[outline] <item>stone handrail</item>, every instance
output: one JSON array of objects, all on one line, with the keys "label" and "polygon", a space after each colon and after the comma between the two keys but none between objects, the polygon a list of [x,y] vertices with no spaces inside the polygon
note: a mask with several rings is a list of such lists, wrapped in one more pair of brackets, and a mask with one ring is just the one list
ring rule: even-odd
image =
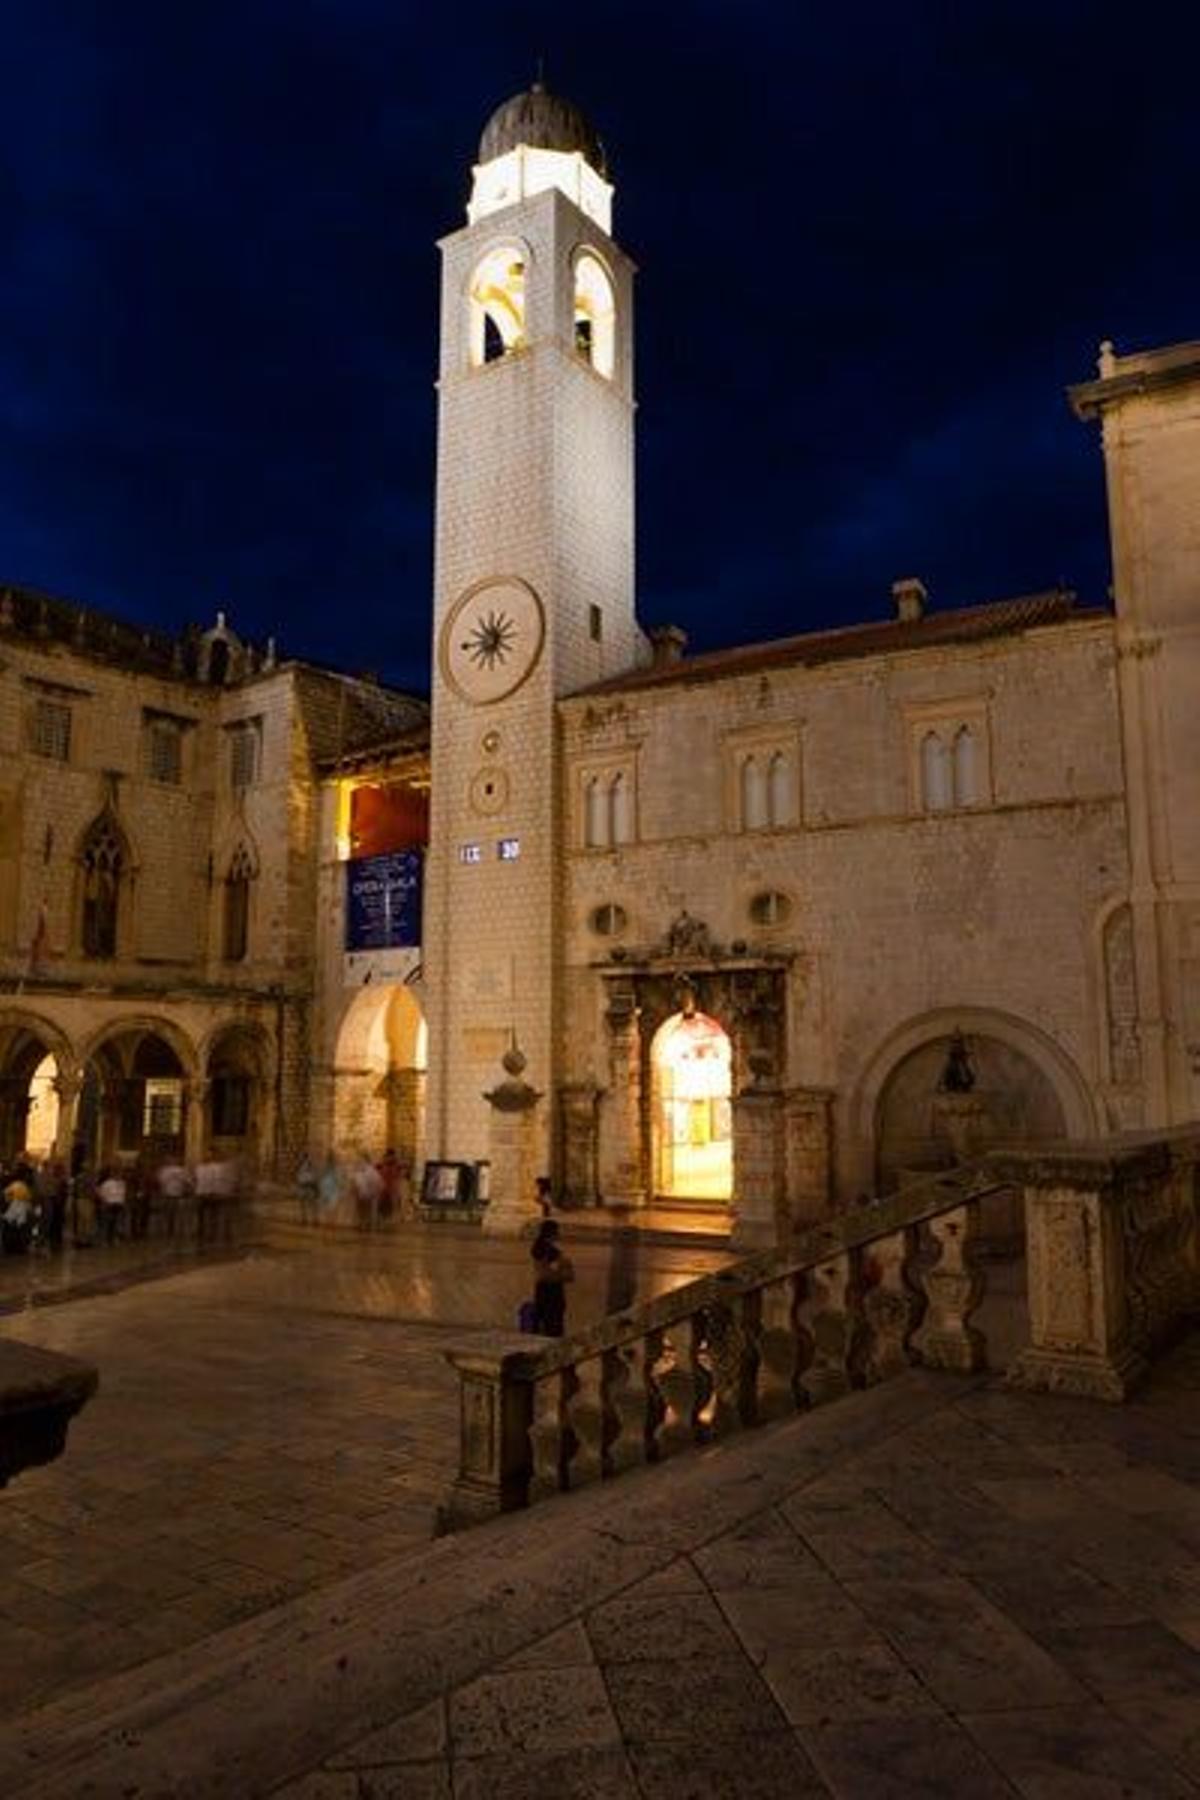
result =
[{"label": "stone handrail", "polygon": [[981,1201],[1009,1184],[987,1168],[971,1166],[945,1174],[805,1231],[786,1251],[759,1253],[559,1341],[491,1333],[446,1353],[461,1378],[461,1469],[442,1510],[441,1525],[449,1530],[726,1434],[836,1397],[916,1362],[967,1372],[984,1366],[984,1341],[969,1321],[984,1291],[982,1272],[967,1256]]}]

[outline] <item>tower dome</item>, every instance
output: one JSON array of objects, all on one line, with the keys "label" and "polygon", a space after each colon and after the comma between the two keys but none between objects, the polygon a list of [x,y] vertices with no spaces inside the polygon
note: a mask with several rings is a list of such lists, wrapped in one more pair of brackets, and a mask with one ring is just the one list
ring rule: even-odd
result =
[{"label": "tower dome", "polygon": [[598,175],[608,177],[607,163],[602,143],[595,129],[580,109],[571,102],[549,92],[539,80],[528,89],[511,97],[495,110],[484,127],[479,146],[479,164],[486,164],[521,146],[581,155]]}]

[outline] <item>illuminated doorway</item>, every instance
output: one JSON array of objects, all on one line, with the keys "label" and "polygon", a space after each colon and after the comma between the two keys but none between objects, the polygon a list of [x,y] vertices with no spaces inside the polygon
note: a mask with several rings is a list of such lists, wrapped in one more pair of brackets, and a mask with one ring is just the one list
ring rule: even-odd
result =
[{"label": "illuminated doorway", "polygon": [[713,1202],[729,1201],[732,1195],[731,1044],[727,1034],[713,1018],[698,1012],[676,1014],[665,1022],[656,1035],[652,1047],[652,1126],[655,1191],[659,1196]]}]

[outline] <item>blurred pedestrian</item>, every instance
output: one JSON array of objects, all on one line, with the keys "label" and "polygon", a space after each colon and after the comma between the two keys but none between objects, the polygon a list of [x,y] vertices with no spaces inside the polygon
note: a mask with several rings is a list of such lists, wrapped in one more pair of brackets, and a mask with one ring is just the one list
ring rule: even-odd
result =
[{"label": "blurred pedestrian", "polygon": [[317,1169],[309,1156],[305,1153],[302,1157],[296,1173],[296,1185],[299,1203],[300,1220],[303,1225],[313,1225],[317,1222],[319,1191],[319,1177]]},{"label": "blurred pedestrian", "polygon": [[123,1232],[127,1201],[127,1184],[122,1174],[116,1168],[110,1168],[102,1172],[97,1184],[96,1195],[99,1205],[104,1243],[110,1247]]},{"label": "blurred pedestrian", "polygon": [[559,1244],[559,1222],[552,1219],[544,1219],[531,1246],[531,1257],[534,1263],[535,1283],[533,1300],[535,1333],[560,1338],[564,1334],[566,1302],[565,1286],[574,1279],[573,1266]]}]

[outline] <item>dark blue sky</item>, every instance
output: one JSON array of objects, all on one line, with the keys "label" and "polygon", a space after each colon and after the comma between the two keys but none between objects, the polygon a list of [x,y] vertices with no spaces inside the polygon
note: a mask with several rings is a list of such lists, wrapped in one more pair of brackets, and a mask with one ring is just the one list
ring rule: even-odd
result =
[{"label": "dark blue sky", "polygon": [[4,10],[5,120],[0,179],[0,580],[23,582],[172,628],[226,605],[247,635],[279,634],[284,649],[424,686],[428,644],[439,234],[459,225],[478,132],[492,107],[528,80],[540,50],[549,81],[589,110],[607,141],[617,184],[616,234],[641,265],[638,305],[640,613],[685,624],[697,648],[884,614],[893,577],[918,572],[944,607],[1067,582],[1096,603],[1108,584],[1101,468],[1094,432],[1072,421],[1061,389],[1090,375],[1102,336],[1127,349],[1200,335],[1200,8],[1036,0],[796,7],[778,3],[433,6],[404,0],[11,2]]}]

